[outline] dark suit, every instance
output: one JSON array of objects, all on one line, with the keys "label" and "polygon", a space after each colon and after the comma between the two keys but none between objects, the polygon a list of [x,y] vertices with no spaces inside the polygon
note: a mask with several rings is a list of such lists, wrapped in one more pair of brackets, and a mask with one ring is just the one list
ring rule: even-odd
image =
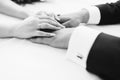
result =
[{"label": "dark suit", "polygon": [[107,2],[107,4],[97,5],[97,6],[99,9],[101,13],[101,19],[100,24],[113,24],[120,23],[120,0],[115,3],[108,4]]},{"label": "dark suit", "polygon": [[31,3],[41,1],[39,0],[11,0],[18,4],[26,4],[30,3],[31,5]]},{"label": "dark suit", "polygon": [[[87,69],[88,71],[98,75],[104,79],[105,80],[120,80],[120,38],[118,37],[116,37],[102,33],[101,32],[97,38],[94,43],[89,53],[87,61]],[[101,16],[101,19],[100,24],[109,24],[120,23],[120,1],[118,1],[118,2],[110,4],[105,4],[96,6],[100,9]]]},{"label": "dark suit", "polygon": [[107,80],[120,80],[120,38],[112,36],[102,33],[97,37],[97,38],[95,42],[90,51],[87,61],[87,70],[98,75],[104,79]]}]

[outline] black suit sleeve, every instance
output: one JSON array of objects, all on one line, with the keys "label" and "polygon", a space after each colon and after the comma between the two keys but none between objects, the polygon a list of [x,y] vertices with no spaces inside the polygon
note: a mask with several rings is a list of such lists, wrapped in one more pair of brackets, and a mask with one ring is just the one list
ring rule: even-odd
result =
[{"label": "black suit sleeve", "polygon": [[120,80],[120,38],[112,36],[102,33],[97,37],[97,40],[96,38],[95,42],[92,47],[88,56],[87,63],[87,70],[93,73],[98,75],[104,79],[105,80]]},{"label": "black suit sleeve", "polygon": [[112,3],[108,4],[110,3],[99,5],[96,6],[99,8],[101,15],[101,19],[99,24],[101,25],[106,24],[113,24],[120,23],[120,1],[116,1],[118,2]]}]

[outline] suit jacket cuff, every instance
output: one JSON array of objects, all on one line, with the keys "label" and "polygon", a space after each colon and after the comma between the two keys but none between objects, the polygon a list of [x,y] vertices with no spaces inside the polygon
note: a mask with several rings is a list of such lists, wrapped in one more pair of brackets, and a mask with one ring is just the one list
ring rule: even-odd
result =
[{"label": "suit jacket cuff", "polygon": [[86,63],[89,52],[93,44],[97,37],[100,33],[100,32],[83,26],[79,26],[81,27],[77,27],[72,34],[69,44],[69,45],[66,57],[76,63],[81,65],[82,67],[86,68]]},{"label": "suit jacket cuff", "polygon": [[101,17],[100,11],[98,7],[94,6],[92,6],[84,8],[87,9],[89,13],[89,17],[88,24],[99,24]]}]

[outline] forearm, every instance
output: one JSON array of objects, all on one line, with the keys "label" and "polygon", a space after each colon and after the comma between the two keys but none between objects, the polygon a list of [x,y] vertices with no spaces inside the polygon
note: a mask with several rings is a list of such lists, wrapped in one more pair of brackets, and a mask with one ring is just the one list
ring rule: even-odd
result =
[{"label": "forearm", "polygon": [[0,38],[9,38],[13,37],[13,33],[14,27],[13,25],[9,25],[9,26],[5,24],[0,24]]},{"label": "forearm", "polygon": [[19,18],[23,19],[28,17],[29,15],[27,11],[22,7],[18,5],[10,0],[2,0],[4,1],[0,0],[0,12],[7,15]]}]

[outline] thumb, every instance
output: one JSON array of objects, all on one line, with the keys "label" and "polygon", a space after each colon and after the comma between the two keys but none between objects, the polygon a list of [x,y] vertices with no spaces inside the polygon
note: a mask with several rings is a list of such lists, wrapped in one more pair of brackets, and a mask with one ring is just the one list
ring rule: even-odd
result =
[{"label": "thumb", "polygon": [[60,23],[64,23],[69,20],[70,20],[70,18],[66,16],[62,15],[58,15],[58,17],[60,20],[59,21]]},{"label": "thumb", "polygon": [[70,20],[62,24],[64,26],[67,28],[71,28],[72,26],[72,25]]}]

